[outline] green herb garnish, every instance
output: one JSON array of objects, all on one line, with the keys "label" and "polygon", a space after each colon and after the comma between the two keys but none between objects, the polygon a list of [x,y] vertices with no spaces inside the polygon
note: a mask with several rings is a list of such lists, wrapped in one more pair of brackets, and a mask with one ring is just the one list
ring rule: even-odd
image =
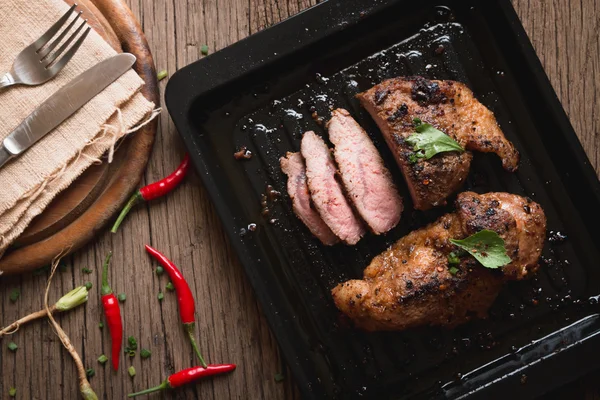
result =
[{"label": "green herb garnish", "polygon": [[159,82],[160,81],[164,79],[168,76],[168,72],[166,70],[162,70],[157,74],[157,78]]},{"label": "green herb garnish", "polygon": [[504,241],[496,232],[488,230],[483,230],[461,240],[450,239],[450,242],[466,251],[481,263],[484,267],[494,269],[504,266],[511,262],[510,258],[507,254]]},{"label": "green herb garnish", "polygon": [[83,268],[82,269],[82,273],[89,274],[93,272],[93,270],[86,267],[85,267]]},{"label": "green herb garnish", "polygon": [[105,364],[108,360],[108,358],[103,354],[96,360],[101,364]]},{"label": "green herb garnish", "polygon": [[146,349],[142,349],[140,352],[140,355],[142,359],[146,359],[150,357],[151,357],[151,351],[150,351]]},{"label": "green herb garnish", "polygon": [[155,271],[155,273],[159,276],[163,274],[164,272],[164,268],[160,266],[158,266]]},{"label": "green herb garnish", "polygon": [[95,370],[92,368],[90,368],[86,370],[86,376],[89,378],[93,377],[95,374]]},{"label": "green herb garnish", "polygon": [[159,301],[163,301],[164,297],[164,295],[162,291],[159,291],[158,296],[157,296]]},{"label": "green herb garnish", "polygon": [[10,351],[14,352],[18,349],[18,345],[15,343],[11,341],[12,342],[9,342],[7,346]]},{"label": "green herb garnish", "polygon": [[15,288],[11,290],[9,297],[11,302],[15,303],[19,298],[21,293],[20,290],[21,289]]},{"label": "green herb garnish", "polygon": [[137,350],[138,346],[137,341],[134,336],[129,336],[128,339],[128,346],[129,350]]},{"label": "green herb garnish", "polygon": [[451,275],[456,275],[459,271],[459,269],[453,266],[448,269],[448,270]]},{"label": "green herb garnish", "polygon": [[135,357],[136,353],[136,351],[134,350],[129,350],[128,353],[129,357],[131,358]]},{"label": "green herb garnish", "polygon": [[102,329],[104,328],[104,324],[103,322],[99,322],[98,327],[100,328],[98,329]]},{"label": "green herb garnish", "polygon": [[209,48],[208,45],[202,45],[201,48],[201,53],[206,56],[206,54],[207,56],[209,52]]},{"label": "green herb garnish", "polygon": [[126,294],[124,293],[119,293],[117,297],[119,302],[121,302],[122,303],[126,301]]},{"label": "green herb garnish", "polygon": [[283,382],[281,381],[285,380],[285,375],[281,373],[276,373],[278,374],[275,374],[274,378],[276,382]]},{"label": "green herb garnish", "polygon": [[12,386],[9,390],[9,396],[11,397],[15,397],[17,392],[17,389],[13,387]]},{"label": "green herb garnish", "polygon": [[416,117],[413,121],[415,125],[415,133],[409,136],[405,141],[412,146],[414,153],[409,156],[409,163],[416,163],[420,158],[429,159],[439,153],[457,151],[461,153],[465,151],[460,145],[448,135],[432,126],[431,124],[424,123]]},{"label": "green herb garnish", "polygon": [[92,282],[86,282],[84,285],[88,291],[91,290],[91,289],[93,286]]},{"label": "green herb garnish", "polygon": [[165,287],[166,287],[166,289],[170,291],[174,291],[175,289],[175,288],[172,282],[168,282]]},{"label": "green herb garnish", "polygon": [[134,367],[132,366],[131,365],[128,369],[129,376],[133,378],[136,374],[136,371]]},{"label": "green herb garnish", "polygon": [[452,252],[447,256],[448,264],[451,266],[456,266],[460,264],[460,259],[458,254],[456,253],[458,252]]}]

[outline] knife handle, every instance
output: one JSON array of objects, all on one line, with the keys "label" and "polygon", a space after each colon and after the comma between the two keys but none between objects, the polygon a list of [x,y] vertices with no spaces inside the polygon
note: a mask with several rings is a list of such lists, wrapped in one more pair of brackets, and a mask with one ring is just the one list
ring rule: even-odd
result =
[{"label": "knife handle", "polygon": [[5,164],[11,159],[14,157],[11,153],[7,151],[4,147],[0,145],[0,168]]}]

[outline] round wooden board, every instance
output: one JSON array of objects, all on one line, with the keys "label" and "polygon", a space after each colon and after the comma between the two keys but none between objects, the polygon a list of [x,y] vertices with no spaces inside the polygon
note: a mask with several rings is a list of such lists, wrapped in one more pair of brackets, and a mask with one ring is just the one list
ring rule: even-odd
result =
[{"label": "round wooden board", "polygon": [[[156,120],[141,129],[123,142],[115,153],[114,161],[110,164],[105,163],[92,166],[79,177],[69,188],[56,197],[44,212],[33,220],[29,226],[0,260],[0,271],[6,274],[24,273],[49,264],[56,255],[67,250],[73,252],[95,237],[93,236],[109,222],[120,209],[140,181],[151,151],[157,128]],[[160,101],[154,63],[146,39],[138,22],[123,0],[64,0],[70,4],[76,3],[90,25],[118,52],[127,51],[138,57],[134,68],[146,83],[142,90],[143,95],[158,106]]]}]

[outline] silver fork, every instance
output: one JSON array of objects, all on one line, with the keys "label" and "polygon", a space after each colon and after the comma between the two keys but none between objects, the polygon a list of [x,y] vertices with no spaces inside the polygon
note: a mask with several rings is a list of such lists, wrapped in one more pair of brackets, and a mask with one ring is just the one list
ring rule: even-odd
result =
[{"label": "silver fork", "polygon": [[[84,20],[71,35],[56,51],[51,54],[52,50],[63,40],[79,19],[82,12],[79,12],[66,28],[50,44],[51,40],[67,22],[77,6],[75,3],[67,12],[38,39],[19,53],[14,62],[11,71],[0,78],[0,89],[15,85],[38,85],[44,83],[53,78],[60,72],[71,59],[77,51],[87,36],[91,28],[89,26],[70,48],[72,42],[86,25],[87,20]],[[62,58],[58,59],[63,54]]]}]

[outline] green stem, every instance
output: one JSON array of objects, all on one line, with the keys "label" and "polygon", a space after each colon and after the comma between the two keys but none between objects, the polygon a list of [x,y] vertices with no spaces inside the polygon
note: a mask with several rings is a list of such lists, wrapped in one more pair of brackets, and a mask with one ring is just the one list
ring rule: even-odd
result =
[{"label": "green stem", "polygon": [[107,255],[103,266],[102,275],[101,295],[104,296],[112,293],[112,290],[108,282],[108,269],[112,255],[112,251],[110,251]]},{"label": "green stem", "polygon": [[122,210],[111,230],[111,233],[116,233],[119,227],[132,208],[137,204],[143,200],[143,198],[140,191],[137,191],[128,201]]},{"label": "green stem", "polygon": [[80,387],[80,391],[84,400],[98,400],[98,398],[96,394],[91,387],[91,385],[87,381]]},{"label": "green stem", "polygon": [[159,385],[142,391],[130,394],[128,394],[128,397],[135,397],[141,395],[147,394],[163,390],[170,389],[171,387],[168,381],[169,380],[166,380]]},{"label": "green stem", "polygon": [[188,334],[193,348],[195,352],[198,357],[203,368],[207,368],[207,364],[203,358],[201,354],[198,346],[195,339],[194,334],[194,323],[187,323],[189,324],[184,324],[186,328],[186,330]]}]

